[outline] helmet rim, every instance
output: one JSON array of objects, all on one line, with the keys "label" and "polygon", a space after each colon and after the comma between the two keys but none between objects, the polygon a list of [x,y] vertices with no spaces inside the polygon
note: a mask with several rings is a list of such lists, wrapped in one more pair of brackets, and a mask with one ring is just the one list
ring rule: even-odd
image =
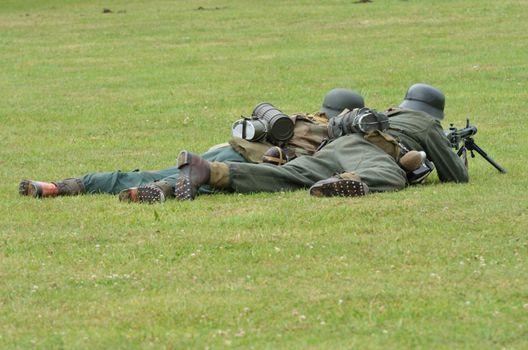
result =
[{"label": "helmet rim", "polygon": [[409,109],[413,110],[422,111],[428,114],[437,119],[442,120],[444,117],[444,112],[441,110],[426,103],[422,101],[407,99],[406,99],[398,106],[401,108]]},{"label": "helmet rim", "polygon": [[319,111],[320,113],[324,113],[329,118],[335,117],[341,113],[345,108],[350,109],[356,108],[360,108],[364,107],[364,100],[363,96],[356,91],[344,88],[336,88],[329,91],[325,96],[322,104]]}]

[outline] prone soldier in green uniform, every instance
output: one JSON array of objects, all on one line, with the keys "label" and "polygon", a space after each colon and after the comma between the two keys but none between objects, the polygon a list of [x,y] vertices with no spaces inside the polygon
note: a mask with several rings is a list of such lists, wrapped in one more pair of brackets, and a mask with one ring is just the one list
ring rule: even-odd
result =
[{"label": "prone soldier in green uniform", "polygon": [[282,166],[276,166],[268,164],[246,164],[209,162],[184,150],[178,155],[178,165],[180,173],[175,189],[176,198],[182,200],[194,199],[200,186],[208,184],[215,188],[226,189],[242,193],[288,191],[309,187],[311,196],[361,196],[371,192],[392,191],[401,190],[408,184],[405,171],[399,166],[400,149],[419,151],[424,152],[428,160],[435,164],[440,181],[465,182],[469,181],[467,171],[461,159],[453,152],[440,124],[444,116],[445,97],[441,91],[432,86],[424,84],[415,84],[409,88],[399,108],[387,110],[389,128],[385,134],[379,131],[367,133],[353,132],[337,138],[312,155],[299,157]]},{"label": "prone soldier in green uniform", "polygon": [[[160,171],[106,172],[97,172],[88,174],[80,178],[71,178],[56,182],[47,182],[28,180],[23,180],[19,186],[19,194],[36,197],[51,197],[67,195],[77,195],[87,193],[102,193],[119,194],[119,200],[139,202],[161,202],[174,196],[174,185],[179,175],[179,167],[171,167]],[[329,119],[335,117],[343,110],[364,107],[363,97],[355,91],[339,88],[330,91],[326,94],[319,112],[314,115],[296,114],[290,117],[294,124],[293,136],[289,143],[289,158],[313,154],[323,139],[327,137],[327,124]],[[274,146],[262,139],[257,142],[251,142],[241,138],[233,137],[228,144],[217,145],[202,155],[203,159],[213,162],[258,163],[267,160],[264,153]],[[200,193],[211,193],[212,189],[206,185],[199,189]]]}]

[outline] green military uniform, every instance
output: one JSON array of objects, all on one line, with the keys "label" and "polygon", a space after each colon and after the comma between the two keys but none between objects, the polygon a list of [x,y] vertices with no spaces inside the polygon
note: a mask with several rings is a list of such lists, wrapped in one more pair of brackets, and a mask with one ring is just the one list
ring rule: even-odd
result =
[{"label": "green military uniform", "polygon": [[442,126],[438,120],[423,112],[400,108],[387,110],[390,123],[388,133],[400,141],[405,147],[419,151],[425,151],[427,158],[433,162],[437,170],[438,176],[441,181],[462,182],[468,182],[468,174],[463,162],[453,151],[448,140],[445,136]]},{"label": "green military uniform", "polygon": [[[81,179],[87,193],[107,193],[116,194],[125,189],[145,185],[157,181],[165,181],[173,186],[179,175],[179,170],[176,166],[156,171],[140,171],[124,172],[120,171],[91,173],[84,176]],[[294,121],[294,135],[288,144],[288,154],[290,158],[313,154],[321,142],[327,135],[327,126],[328,120],[324,114],[317,114],[313,116],[302,114],[296,114],[289,117]],[[264,141],[258,142],[252,142],[234,137],[228,144],[214,147],[201,156],[208,161],[213,162],[260,163],[265,152],[273,145]],[[199,193],[211,193],[212,189],[208,186],[202,186]]]},{"label": "green military uniform", "polygon": [[[387,191],[403,189],[407,185],[406,175],[393,158],[379,147],[366,140],[362,134],[357,133],[344,136],[337,139],[326,146],[312,156],[300,157],[280,167],[266,164],[243,164],[229,163],[230,188],[235,191],[244,193],[253,192],[269,192],[294,190],[311,186],[318,181],[326,179],[336,174],[352,173],[360,177],[362,182],[368,185],[370,191]],[[439,122],[426,113],[409,110],[402,110],[392,113],[390,120],[390,134],[411,149],[424,150],[429,158],[435,163],[439,176],[442,181],[468,182],[467,172],[462,162],[451,149]]]},{"label": "green military uniform", "polygon": [[[97,172],[88,174],[82,177],[81,180],[85,187],[86,193],[105,193],[116,194],[125,189],[136,187],[158,181],[165,181],[174,184],[179,174],[179,170],[176,166],[156,171],[140,171],[124,172],[120,171],[106,172]],[[227,145],[222,147],[214,148],[204,153],[202,157],[210,161],[224,162],[228,161],[233,162],[248,162],[240,153],[235,151],[231,146]],[[204,186],[201,193],[207,193],[211,191],[208,187]]]},{"label": "green military uniform", "polygon": [[326,179],[334,175],[347,172],[356,174],[367,184],[372,191],[383,191],[398,190],[404,188],[406,184],[405,172],[400,168],[393,158],[378,147],[368,141],[360,134],[351,134],[339,138],[311,156],[300,157],[282,166],[277,166],[266,164],[241,164],[229,163],[230,187],[234,191],[243,193],[262,192],[289,191],[311,186],[317,181]]}]

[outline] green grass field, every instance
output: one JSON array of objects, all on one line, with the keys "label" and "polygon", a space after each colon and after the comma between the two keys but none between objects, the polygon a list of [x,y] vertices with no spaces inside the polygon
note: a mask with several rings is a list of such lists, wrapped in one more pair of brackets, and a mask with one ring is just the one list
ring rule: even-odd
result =
[{"label": "green grass field", "polygon": [[[367,4],[350,1],[174,1],[1,0],[0,13],[0,348],[77,349],[164,348],[349,349],[353,348],[498,349],[526,349],[528,345],[528,225],[527,162],[528,2],[524,0],[376,0]],[[478,128],[477,143],[510,172],[502,176],[480,156],[470,160],[470,184],[441,184],[434,175],[426,184],[395,193],[374,194],[363,198],[314,199],[305,191],[269,194],[203,196],[192,202],[169,201],[162,205],[133,205],[120,203],[114,195],[93,195],[40,200],[18,196],[18,184],[21,179],[57,180],[97,171],[167,168],[174,165],[179,149],[202,152],[229,139],[231,123],[264,100],[288,113],[317,111],[325,92],[337,86],[361,91],[370,107],[380,110],[400,103],[409,84],[422,81],[440,87],[446,95],[446,129],[451,122],[463,127],[468,116]]]}]

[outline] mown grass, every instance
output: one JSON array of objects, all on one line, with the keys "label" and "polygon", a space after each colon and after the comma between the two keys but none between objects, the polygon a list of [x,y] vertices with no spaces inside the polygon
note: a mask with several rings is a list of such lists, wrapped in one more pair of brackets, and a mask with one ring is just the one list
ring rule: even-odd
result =
[{"label": "mown grass", "polygon": [[[361,5],[348,1],[313,2],[195,1],[22,1],[4,0],[0,5],[0,234],[0,347],[7,348],[428,348],[526,348],[528,336],[528,263],[526,178],[527,130],[525,126],[528,26],[524,18],[528,4],[520,0],[375,1]],[[475,141],[510,172],[502,176],[480,157],[470,159],[470,184],[439,184],[434,176],[427,184],[396,193],[375,194],[361,199],[315,199],[303,191],[291,193],[204,196],[190,203],[169,202],[155,206],[127,205],[108,195],[36,200],[20,197],[16,188],[21,178],[55,180],[101,170],[172,167],[181,148],[200,152],[229,138],[229,124],[260,101],[269,101],[288,113],[317,110],[325,92],[334,87],[354,88],[364,95],[368,105],[380,110],[400,102],[408,85],[424,81],[440,87],[447,95],[446,120],[462,126],[468,116],[480,128]]]}]

